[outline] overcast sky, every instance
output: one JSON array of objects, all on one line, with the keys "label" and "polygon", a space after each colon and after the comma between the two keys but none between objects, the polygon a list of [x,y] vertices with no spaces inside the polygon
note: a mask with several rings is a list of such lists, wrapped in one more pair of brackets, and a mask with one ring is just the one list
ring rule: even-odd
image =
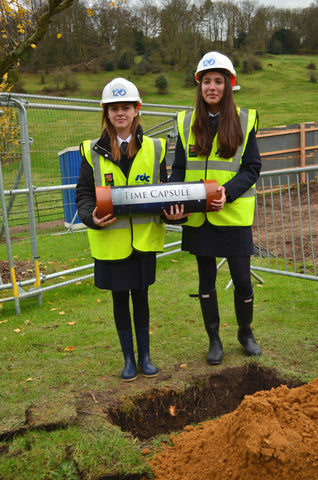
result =
[{"label": "overcast sky", "polygon": [[304,8],[308,7],[315,1],[311,0],[260,0],[257,2],[259,5],[270,6],[274,6],[277,8],[287,8],[289,9]]},{"label": "overcast sky", "polygon": [[[259,7],[261,5],[268,7],[269,6],[273,6],[277,8],[285,8],[289,9],[304,8],[309,7],[312,3],[317,4],[318,0],[255,0]],[[154,2],[158,5],[160,5],[164,2],[161,0],[154,0]],[[240,3],[240,0],[232,0],[233,3]]]}]

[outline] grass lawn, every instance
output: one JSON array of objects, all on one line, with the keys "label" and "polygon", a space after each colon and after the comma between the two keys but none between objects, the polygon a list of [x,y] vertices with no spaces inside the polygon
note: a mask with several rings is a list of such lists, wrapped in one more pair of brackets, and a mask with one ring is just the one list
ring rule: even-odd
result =
[{"label": "grass lawn", "polygon": [[[220,371],[225,367],[235,367],[254,361],[245,357],[237,341],[232,288],[226,289],[230,277],[226,263],[218,272],[218,293],[221,318],[221,335],[224,347],[224,362],[218,367],[209,367],[205,361],[208,344],[197,298],[191,298],[189,294],[197,292],[197,273],[195,259],[190,255],[182,252],[158,259],[157,281],[150,289],[151,331],[151,358],[160,370],[160,376],[152,380],[141,377],[129,384],[120,381],[123,360],[113,320],[110,293],[97,290],[91,280],[45,293],[42,306],[37,305],[35,299],[24,300],[21,315],[16,315],[13,303],[3,305],[0,311],[1,365],[0,388],[1,480],[43,479],[96,479],[111,473],[139,474],[148,470],[142,452],[146,445],[111,423],[98,403],[93,402],[97,395],[105,395],[112,401],[126,399],[126,408],[130,409],[129,397],[156,389],[182,390],[203,375]],[[263,356],[256,360],[260,367],[274,367],[282,375],[297,381],[308,382],[317,376],[318,369],[317,316],[317,282],[265,274],[263,284],[254,283],[255,300],[254,333],[263,350]],[[91,396],[91,409],[81,416],[81,398]],[[155,449],[162,442],[162,434],[147,441],[147,446]]]}]

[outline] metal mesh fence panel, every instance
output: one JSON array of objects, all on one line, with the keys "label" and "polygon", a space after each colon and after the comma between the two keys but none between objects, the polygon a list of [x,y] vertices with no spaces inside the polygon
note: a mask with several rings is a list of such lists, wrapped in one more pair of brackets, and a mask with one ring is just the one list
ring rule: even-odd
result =
[{"label": "metal mesh fence panel", "polygon": [[[92,276],[92,263],[86,229],[78,217],[75,204],[75,189],[81,161],[79,146],[83,140],[98,138],[101,132],[101,108],[98,101],[74,99],[60,99],[53,97],[46,97],[0,94],[3,118],[7,118],[6,124],[2,123],[1,138],[1,189],[3,198],[1,204],[0,272],[0,302],[15,300],[19,311],[19,299],[37,295],[40,303],[42,291]],[[176,115],[175,110],[158,108],[153,113],[151,104],[141,112],[141,122],[146,133],[151,136],[164,136],[175,131],[174,122]],[[12,132],[10,137],[8,131]]]},{"label": "metal mesh fence panel", "polygon": [[[98,101],[34,96],[0,94],[0,150],[1,164],[0,191],[1,195],[0,212],[0,303],[14,300],[18,314],[21,299],[34,296],[41,302],[42,294],[47,290],[85,279],[93,276],[93,266],[86,230],[77,215],[75,203],[75,187],[80,165],[79,144],[84,140],[99,137],[101,130],[101,108]],[[318,130],[316,124],[309,124],[308,129],[311,136],[306,158],[311,166],[263,172],[257,186],[257,204],[254,228],[254,238],[255,252],[252,264],[253,272],[266,271],[317,280],[317,187],[316,136]],[[174,155],[177,111],[188,107],[149,105],[143,105],[141,119],[144,130],[148,135],[166,137],[168,141],[167,164],[171,165]],[[180,250],[180,227],[167,228],[165,251],[161,256]],[[263,153],[265,157],[279,154],[277,141],[273,153]],[[287,130],[285,140],[292,137]],[[265,140],[271,132],[265,132]],[[303,146],[303,155],[307,151]]]}]

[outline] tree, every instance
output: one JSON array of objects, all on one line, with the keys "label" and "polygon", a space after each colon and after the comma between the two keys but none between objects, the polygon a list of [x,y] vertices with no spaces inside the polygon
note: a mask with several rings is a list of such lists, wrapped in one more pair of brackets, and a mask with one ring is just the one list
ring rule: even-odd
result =
[{"label": "tree", "polygon": [[200,26],[202,19],[202,15],[199,8],[194,4],[191,6],[189,0],[166,0],[163,8],[160,13],[160,29],[159,44],[161,48],[163,62],[178,67],[182,67],[194,62],[201,53],[200,47],[202,36],[200,30]]},{"label": "tree", "polygon": [[0,68],[0,78],[10,70],[18,65],[22,57],[29,49],[34,48],[43,38],[49,26],[52,17],[69,7],[76,0],[50,0],[37,3],[36,1],[30,4],[26,3],[21,0],[0,0],[1,14],[1,28],[2,40],[0,48],[1,53]]},{"label": "tree", "polygon": [[272,35],[273,31],[272,20],[272,13],[270,7],[260,7],[256,12],[254,16],[250,26],[250,30],[248,38],[248,43],[244,45],[251,51],[261,54],[265,53],[268,41]]},{"label": "tree", "polygon": [[312,3],[311,6],[305,9],[304,13],[302,29],[303,41],[303,45],[307,50],[313,51],[318,49],[318,0],[316,0],[316,4]]},{"label": "tree", "polygon": [[103,49],[100,40],[100,36],[97,28],[95,28],[95,9],[93,14],[87,11],[87,1],[85,6],[84,0],[76,0],[76,2],[61,14],[56,16],[51,22],[44,38],[38,45],[36,49],[32,49],[24,55],[23,69],[27,71],[32,71],[47,70],[58,67],[74,64],[81,64],[87,68],[94,68],[94,60]]},{"label": "tree", "polygon": [[145,37],[150,38],[155,38],[159,36],[160,30],[160,24],[158,21],[160,13],[159,12],[159,8],[154,4],[153,0],[140,0],[135,8],[135,10],[139,19],[139,27],[142,31]]},{"label": "tree", "polygon": [[[46,33],[53,17],[77,2],[77,0],[35,0],[28,2],[21,0],[0,0],[0,27],[1,31],[0,40],[0,81],[6,73],[10,70],[17,67],[23,56],[27,52],[32,48],[36,48],[37,44],[42,40]],[[127,0],[117,0],[110,3],[110,6],[117,6],[121,3],[127,3]],[[62,36],[58,32],[57,36]]]},{"label": "tree", "polygon": [[293,31],[289,29],[282,28],[275,32],[272,37],[270,41],[268,49],[270,54],[271,53],[277,54],[281,53],[290,54],[295,53],[299,45],[299,38],[297,34]]}]

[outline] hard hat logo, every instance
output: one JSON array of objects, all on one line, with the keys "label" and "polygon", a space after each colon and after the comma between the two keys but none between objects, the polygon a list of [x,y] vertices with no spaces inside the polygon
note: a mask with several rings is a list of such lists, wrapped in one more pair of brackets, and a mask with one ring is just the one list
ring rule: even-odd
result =
[{"label": "hard hat logo", "polygon": [[126,95],[126,90],[122,88],[120,89],[113,89],[113,96],[116,97],[121,96],[121,97]]},{"label": "hard hat logo", "polygon": [[207,59],[203,61],[203,66],[206,67],[212,67],[215,63],[215,59],[213,58],[209,59]]},{"label": "hard hat logo", "polygon": [[126,102],[131,102],[136,103],[140,106],[142,102],[137,87],[131,82],[123,78],[119,77],[112,80],[112,81],[105,85],[102,94],[101,105],[106,104],[125,101]]},{"label": "hard hat logo", "polygon": [[204,72],[210,69],[218,69],[227,71],[230,74],[232,86],[235,86],[236,80],[236,72],[232,63],[230,59],[225,55],[218,52],[209,52],[203,56],[199,62],[195,74],[195,80],[199,83],[202,76]]}]

